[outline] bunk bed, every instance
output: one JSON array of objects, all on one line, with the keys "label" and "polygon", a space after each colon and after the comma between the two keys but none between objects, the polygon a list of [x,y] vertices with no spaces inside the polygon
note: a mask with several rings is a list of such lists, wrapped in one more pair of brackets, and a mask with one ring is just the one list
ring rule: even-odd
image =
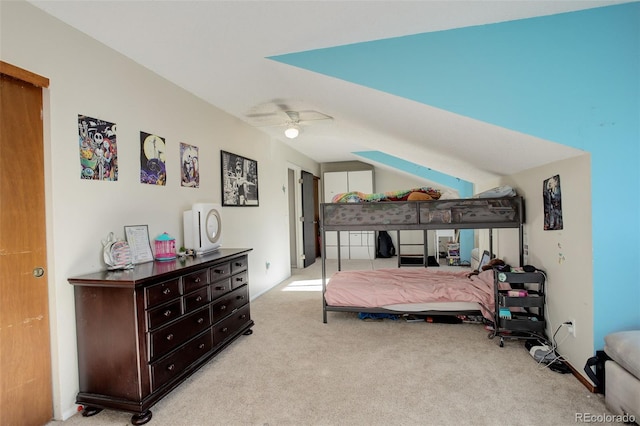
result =
[{"label": "bunk bed", "polygon": [[[342,271],[340,248],[340,231],[383,231],[457,229],[489,229],[489,251],[493,253],[493,229],[514,228],[519,229],[519,261],[522,266],[524,257],[523,233],[524,215],[524,199],[518,195],[510,197],[407,201],[351,202],[325,203],[321,205],[323,322],[327,323],[327,311],[338,311],[368,313],[415,314],[426,315],[445,314],[449,315],[480,314],[491,319],[492,300],[483,298],[486,292],[483,287],[476,296],[469,296],[473,289],[454,290],[450,299],[443,302],[441,296],[435,304],[431,299],[410,300],[384,299],[380,295],[401,292],[407,297],[403,282],[429,282],[449,274],[445,279],[455,282],[454,286],[462,285],[465,279],[471,287],[482,287],[478,282],[484,273],[473,279],[466,277],[467,272],[433,272],[428,268],[419,268],[400,273],[400,269],[359,271],[362,275],[358,278],[350,271]],[[328,281],[326,259],[326,236],[327,232],[336,232],[338,243],[338,270]],[[357,291],[364,291],[358,298],[349,300],[347,296],[342,300],[333,293],[341,286],[347,287],[344,291],[353,293],[355,281],[361,282]],[[490,295],[493,294],[493,274],[488,270],[487,278],[491,283]],[[371,284],[371,294],[367,295],[367,283]],[[425,243],[425,259],[428,253]],[[328,286],[333,288],[327,295]],[[436,291],[442,291],[445,286]]]}]

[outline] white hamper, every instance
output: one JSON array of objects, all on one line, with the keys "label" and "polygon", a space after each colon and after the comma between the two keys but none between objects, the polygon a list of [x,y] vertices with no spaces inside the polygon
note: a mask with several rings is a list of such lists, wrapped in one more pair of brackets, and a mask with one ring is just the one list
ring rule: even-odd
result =
[{"label": "white hamper", "polygon": [[612,359],[605,362],[605,402],[608,409],[614,414],[634,416],[636,422],[640,421],[640,330],[611,333],[605,337],[605,353]]}]

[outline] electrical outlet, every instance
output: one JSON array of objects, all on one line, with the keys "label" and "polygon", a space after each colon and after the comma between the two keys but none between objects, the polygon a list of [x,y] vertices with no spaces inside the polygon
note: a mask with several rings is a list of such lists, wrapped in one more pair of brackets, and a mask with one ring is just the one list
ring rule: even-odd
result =
[{"label": "electrical outlet", "polygon": [[567,325],[568,331],[568,333],[574,337],[576,337],[576,323],[575,319],[573,319],[567,322],[571,323]]}]

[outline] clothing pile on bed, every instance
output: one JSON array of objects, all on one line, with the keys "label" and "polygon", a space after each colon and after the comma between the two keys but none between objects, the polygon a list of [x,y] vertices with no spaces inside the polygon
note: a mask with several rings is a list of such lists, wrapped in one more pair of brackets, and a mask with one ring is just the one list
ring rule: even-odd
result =
[{"label": "clothing pile on bed", "polygon": [[335,203],[349,203],[372,202],[397,201],[439,200],[442,194],[440,190],[429,187],[421,187],[405,190],[401,190],[378,193],[368,194],[357,191],[337,194],[333,197],[332,202]]}]

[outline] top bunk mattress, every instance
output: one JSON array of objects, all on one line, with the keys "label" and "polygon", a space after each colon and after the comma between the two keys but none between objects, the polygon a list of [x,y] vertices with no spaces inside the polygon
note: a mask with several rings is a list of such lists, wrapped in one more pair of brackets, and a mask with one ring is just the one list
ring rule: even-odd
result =
[{"label": "top bunk mattress", "polygon": [[516,227],[524,222],[524,213],[522,197],[507,197],[503,198],[466,199],[450,200],[410,201],[373,202],[355,203],[326,203],[322,205],[322,223],[325,230],[342,230],[341,227],[349,226],[358,227],[368,226],[381,228],[394,226],[420,229],[430,226],[436,228]]},{"label": "top bunk mattress", "polygon": [[479,274],[468,277],[470,271],[459,271],[433,270],[429,268],[410,269],[400,268],[389,268],[374,270],[346,271],[337,272],[329,279],[324,295],[327,305],[332,306],[372,308],[384,308],[392,305],[455,302],[477,303],[484,317],[492,320],[495,307],[494,292],[494,275],[492,270],[483,271]]}]

